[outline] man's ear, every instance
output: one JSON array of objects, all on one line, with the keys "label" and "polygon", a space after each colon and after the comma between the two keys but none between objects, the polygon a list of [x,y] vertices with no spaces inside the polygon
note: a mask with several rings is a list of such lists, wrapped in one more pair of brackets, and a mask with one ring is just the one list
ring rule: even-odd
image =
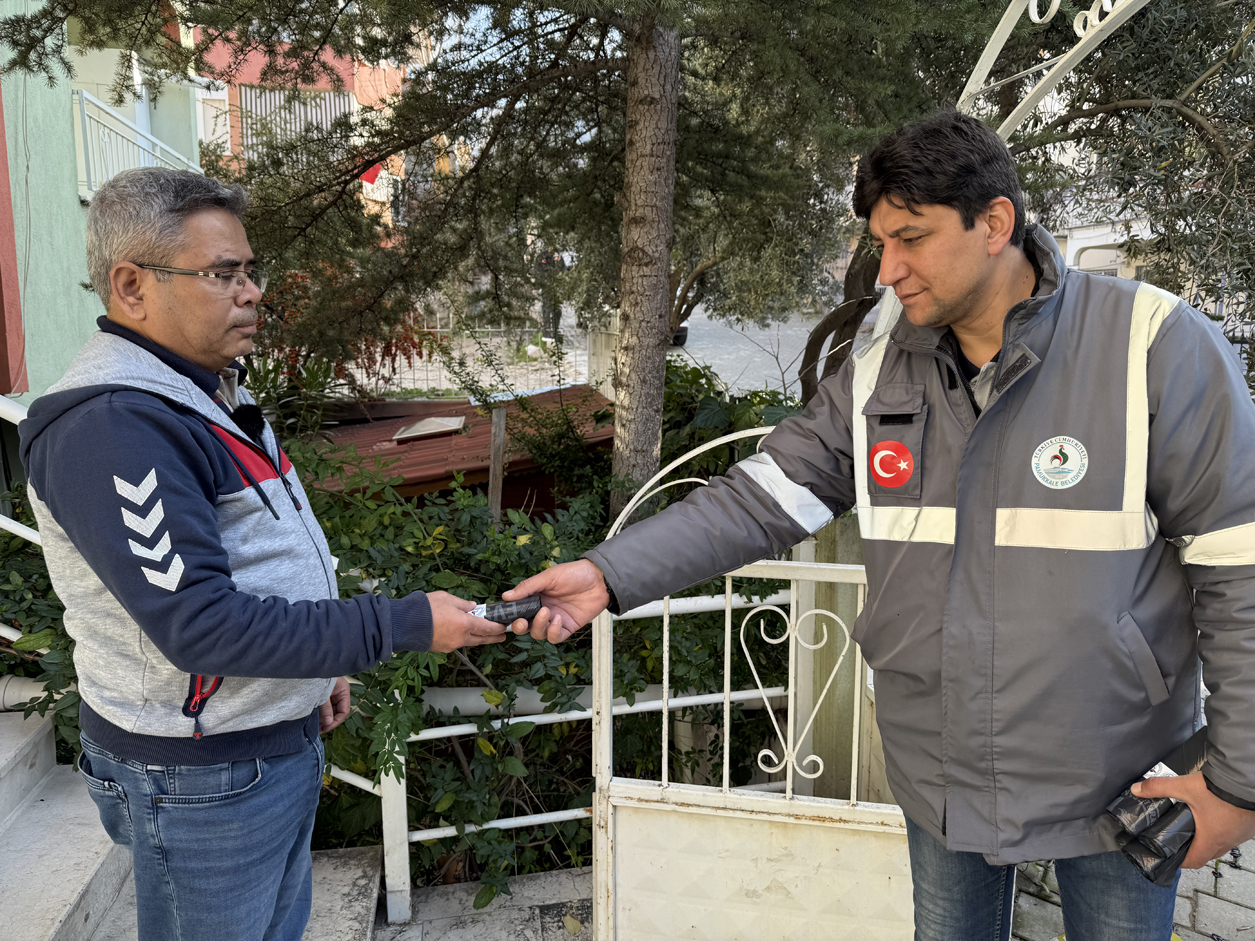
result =
[{"label": "man's ear", "polygon": [[146,315],[144,307],[145,291],[144,271],[131,262],[121,262],[113,267],[110,272],[111,297],[109,307],[128,319],[139,321],[144,320]]},{"label": "man's ear", "polygon": [[1015,208],[1011,200],[1005,197],[996,197],[990,203],[982,217],[987,227],[987,247],[990,255],[999,255],[1010,242],[1015,226]]}]

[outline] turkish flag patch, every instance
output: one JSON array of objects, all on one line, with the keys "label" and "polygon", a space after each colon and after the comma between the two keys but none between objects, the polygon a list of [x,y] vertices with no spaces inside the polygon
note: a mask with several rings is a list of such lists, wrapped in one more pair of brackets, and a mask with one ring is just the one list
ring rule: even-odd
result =
[{"label": "turkish flag patch", "polygon": [[910,480],[914,472],[915,460],[909,449],[902,443],[892,440],[885,440],[872,445],[869,461],[872,478],[883,487],[890,488],[901,487]]}]

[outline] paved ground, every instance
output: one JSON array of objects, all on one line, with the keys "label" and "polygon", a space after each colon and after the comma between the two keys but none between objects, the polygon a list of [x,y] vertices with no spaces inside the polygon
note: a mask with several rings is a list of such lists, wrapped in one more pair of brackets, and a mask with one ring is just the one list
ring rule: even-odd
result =
[{"label": "paved ground", "polygon": [[[672,348],[672,353],[710,366],[734,392],[765,388],[798,390],[797,372],[806,340],[818,318],[799,314],[789,321],[764,328],[738,328],[697,311],[690,317],[688,339],[684,348]],[[535,348],[533,359],[513,348],[518,336],[481,340],[482,347],[467,339],[455,341],[457,347],[473,365],[485,347],[500,358],[503,376],[518,391],[588,380],[588,337],[576,324],[573,313],[567,312],[562,323],[567,350],[560,365]],[[402,364],[397,373],[379,384],[390,389],[439,389],[457,386],[457,380],[440,360],[424,359],[407,366]],[[495,375],[481,363],[475,367],[481,381],[494,384]],[[358,377],[370,388],[377,383],[364,375]]]},{"label": "paved ground", "polygon": [[[416,890],[413,903],[414,921],[409,925],[392,927],[377,923],[375,941],[584,941],[591,938],[592,878],[590,869],[536,875],[512,879],[513,896],[497,898],[486,910],[476,912],[471,905],[479,883]],[[1243,845],[1237,866],[1227,858],[1212,868],[1183,872],[1178,889],[1176,913],[1176,938],[1180,941],[1255,941],[1255,840]],[[1047,864],[1024,864],[1020,868],[1012,932],[1016,941],[1055,941],[1063,938],[1064,930],[1054,869]]]},{"label": "paved ground", "polygon": [[811,328],[819,321],[817,317],[797,314],[789,321],[765,328],[749,327],[740,329],[720,320],[713,320],[698,310],[690,318],[687,344],[681,350],[673,349],[672,354],[685,355],[711,367],[732,391],[747,391],[766,387],[778,390],[785,387],[796,394],[799,390],[797,375],[802,353]]},{"label": "paved ground", "polygon": [[[1210,868],[1183,871],[1178,887],[1176,911],[1176,936],[1182,941],[1255,941],[1255,840],[1241,846],[1241,854],[1235,867],[1228,856]],[[1013,936],[1021,941],[1052,941],[1063,936],[1064,931],[1057,886],[1052,868],[1037,863],[1020,866],[1018,881],[1019,888],[1013,921]]]},{"label": "paved ground", "polygon": [[498,897],[485,910],[473,910],[473,899],[481,885],[477,882],[415,890],[412,901],[413,922],[402,926],[388,926],[378,921],[374,935],[375,941],[592,941],[592,878],[590,868],[517,877],[511,880],[511,895]]}]

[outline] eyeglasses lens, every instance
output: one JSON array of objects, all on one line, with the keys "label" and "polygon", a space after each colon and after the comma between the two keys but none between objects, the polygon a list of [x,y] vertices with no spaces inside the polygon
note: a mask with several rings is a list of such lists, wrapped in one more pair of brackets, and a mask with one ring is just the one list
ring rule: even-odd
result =
[{"label": "eyeglasses lens", "polygon": [[264,291],[268,282],[268,274],[264,269],[255,268],[250,271],[239,271],[233,272],[231,277],[219,278],[225,296],[237,297],[244,289],[248,281],[252,281],[259,291]]}]

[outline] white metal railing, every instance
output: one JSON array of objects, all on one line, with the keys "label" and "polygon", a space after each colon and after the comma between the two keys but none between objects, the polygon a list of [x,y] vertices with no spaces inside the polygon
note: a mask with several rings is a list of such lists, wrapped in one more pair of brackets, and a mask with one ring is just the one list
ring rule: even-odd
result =
[{"label": "white metal railing", "polygon": [[[0,395],[0,419],[16,425],[26,418],[27,408],[19,402]],[[42,545],[40,536],[37,530],[19,523],[0,513],[0,527],[38,545]]]},{"label": "white metal railing", "polygon": [[156,166],[204,173],[199,165],[171,148],[156,137],[146,132],[83,89],[74,89],[72,93],[77,112],[75,127],[80,194],[88,199],[106,181],[123,170],[137,167]]},{"label": "white metal railing", "polygon": [[[900,813],[896,807],[883,808],[859,802],[861,758],[865,750],[862,705],[870,696],[866,667],[845,623],[835,612],[815,607],[815,587],[819,582],[853,586],[857,614],[867,597],[864,566],[813,562],[814,543],[808,540],[794,549],[792,561],[767,560],[747,565],[725,576],[723,599],[734,598],[733,580],[743,578],[789,580],[788,603],[755,603],[741,619],[736,638],[756,689],[733,692],[734,642],[732,604],[724,604],[723,691],[698,697],[669,698],[673,607],[685,599],[661,601],[663,717],[699,698],[703,704],[722,703],[720,765],[716,784],[673,783],[670,766],[670,720],[662,720],[659,781],[615,777],[613,765],[614,707],[611,701],[614,638],[609,617],[603,613],[593,624],[594,883],[594,935],[600,938],[613,938],[615,895],[615,808],[626,801],[636,807],[691,807],[699,804],[741,817],[796,814],[847,822],[863,814],[872,827],[898,833]],[[820,711],[831,703],[830,695],[850,649],[854,657],[852,708],[849,718],[849,800],[813,797],[813,782],[825,772],[824,760],[813,748],[813,728]],[[783,775],[783,779],[750,788],[732,787],[733,703],[756,699],[766,706],[774,738],[757,751],[756,767],[768,776]],[[640,489],[607,534],[615,536],[636,508],[665,489],[685,483],[706,484],[704,479],[689,477],[666,480],[671,473],[702,452],[769,433],[773,428],[760,428],[727,435],[698,448],[664,468]],[[767,689],[752,644],[759,639],[771,645],[787,644],[787,682]],[[816,675],[814,655],[832,641],[840,645],[824,675]],[[781,696],[785,698],[783,724],[771,699]],[[783,629],[773,633],[767,619],[783,621]],[[822,622],[826,619],[837,626],[831,633]],[[809,640],[802,629],[810,620]]]},{"label": "white metal railing", "polygon": [[[332,766],[329,774],[382,796],[385,869],[388,921],[395,923],[410,920],[410,877],[408,844],[487,829],[510,829],[588,818],[594,813],[590,806],[494,820],[480,825],[449,826],[410,831],[405,801],[406,777],[382,776],[377,791],[371,782]],[[733,703],[753,705],[764,702],[770,706],[790,692],[782,686],[673,697],[666,683],[670,676],[665,676],[658,699],[640,697],[632,705],[621,699],[612,702],[609,711],[614,717],[655,712],[670,713],[694,707],[724,703],[726,712]],[[616,616],[604,615],[613,622],[658,617],[669,605],[679,609],[677,613],[695,613],[788,603],[789,596],[781,591],[765,599],[745,599],[735,594],[656,601]],[[559,712],[543,712],[503,717],[491,721],[487,727],[495,730],[514,723],[530,722],[539,725],[594,720],[594,709],[583,708]],[[428,728],[409,736],[408,742],[421,742],[482,733],[478,722]],[[591,693],[596,700],[598,688],[595,680]],[[759,789],[775,784],[753,786]]]}]

